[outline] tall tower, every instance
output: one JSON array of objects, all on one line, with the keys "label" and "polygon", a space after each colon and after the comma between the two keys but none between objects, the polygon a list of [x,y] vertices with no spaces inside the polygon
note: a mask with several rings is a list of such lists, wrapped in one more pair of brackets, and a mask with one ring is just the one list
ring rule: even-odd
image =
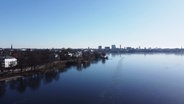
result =
[{"label": "tall tower", "polygon": [[13,45],[11,43],[11,51],[13,49]]},{"label": "tall tower", "polygon": [[112,45],[111,48],[113,50],[117,49],[116,48],[116,45]]}]

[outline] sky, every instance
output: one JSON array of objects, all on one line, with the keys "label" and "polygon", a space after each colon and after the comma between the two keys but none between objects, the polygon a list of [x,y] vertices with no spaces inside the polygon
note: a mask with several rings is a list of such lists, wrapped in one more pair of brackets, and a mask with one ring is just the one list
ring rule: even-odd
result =
[{"label": "sky", "polygon": [[89,47],[92,48],[96,48],[100,45],[104,47],[105,46],[110,46],[114,43],[118,48],[121,44],[122,47],[149,47],[156,48],[154,47],[167,48],[184,47],[184,0],[0,0],[0,48],[9,48],[13,44],[14,48],[85,48]]}]

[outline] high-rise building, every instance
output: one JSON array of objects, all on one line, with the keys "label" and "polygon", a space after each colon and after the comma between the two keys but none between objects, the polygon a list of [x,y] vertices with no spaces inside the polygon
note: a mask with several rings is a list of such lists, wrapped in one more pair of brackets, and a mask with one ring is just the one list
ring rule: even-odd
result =
[{"label": "high-rise building", "polygon": [[11,43],[11,51],[13,49],[13,45]]},{"label": "high-rise building", "polygon": [[116,45],[112,45],[111,48],[113,50],[117,49],[116,48]]},{"label": "high-rise building", "polygon": [[102,50],[102,46],[98,46],[98,49],[101,50]]}]

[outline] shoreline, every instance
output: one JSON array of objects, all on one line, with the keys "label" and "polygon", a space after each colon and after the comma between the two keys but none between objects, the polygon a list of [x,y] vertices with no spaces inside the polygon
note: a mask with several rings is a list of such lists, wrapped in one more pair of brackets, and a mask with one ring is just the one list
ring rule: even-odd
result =
[{"label": "shoreline", "polygon": [[[77,66],[78,65],[86,65],[92,63],[90,62],[96,59],[94,58],[92,58],[88,60],[80,59],[79,61],[78,59],[59,61],[54,61],[50,63],[47,63],[42,65],[38,65],[34,67],[33,66],[31,67],[24,68],[22,69],[18,68],[12,69],[14,68],[10,69],[4,69],[3,72],[0,72],[0,82],[5,82],[16,79],[24,77],[24,75],[28,74],[41,73],[46,73],[50,71],[51,71],[55,70],[52,68],[56,68],[63,71],[68,67],[73,65]],[[102,59],[100,58],[95,58],[98,59]]]}]

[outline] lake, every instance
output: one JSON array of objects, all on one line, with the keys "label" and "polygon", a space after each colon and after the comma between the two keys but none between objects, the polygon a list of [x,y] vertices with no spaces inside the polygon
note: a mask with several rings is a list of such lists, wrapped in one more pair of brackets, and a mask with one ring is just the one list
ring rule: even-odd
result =
[{"label": "lake", "polygon": [[73,66],[69,67],[64,70],[60,70],[56,68],[49,72],[45,73],[38,73],[27,75],[23,78],[16,80],[8,82],[0,82],[0,104],[184,104],[184,55],[168,54],[109,54],[109,60],[94,60],[90,65],[78,66]]}]

